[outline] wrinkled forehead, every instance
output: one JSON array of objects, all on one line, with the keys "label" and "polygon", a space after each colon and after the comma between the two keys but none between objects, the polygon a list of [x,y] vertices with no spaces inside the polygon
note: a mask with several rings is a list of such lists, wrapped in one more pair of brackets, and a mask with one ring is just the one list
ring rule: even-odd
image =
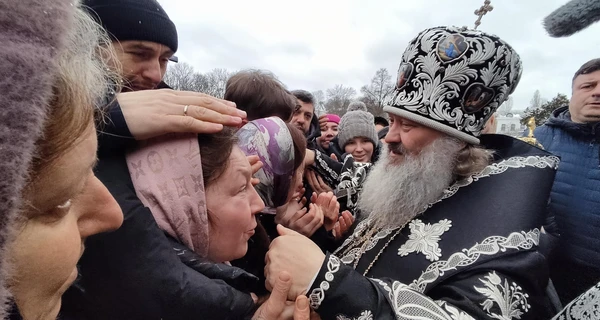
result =
[{"label": "wrinkled forehead", "polygon": [[596,71],[585,74],[581,74],[576,77],[573,82],[573,85],[578,85],[586,83],[595,83],[600,81],[600,70],[596,70]]}]

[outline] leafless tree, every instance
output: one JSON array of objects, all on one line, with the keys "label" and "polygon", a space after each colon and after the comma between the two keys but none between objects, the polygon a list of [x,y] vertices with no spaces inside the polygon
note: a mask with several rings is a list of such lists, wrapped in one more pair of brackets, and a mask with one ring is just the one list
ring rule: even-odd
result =
[{"label": "leafless tree", "polygon": [[163,79],[163,81],[171,87],[176,90],[197,91],[194,87],[194,78],[195,74],[194,68],[190,65],[186,63],[179,63],[175,64],[170,64],[168,69]]},{"label": "leafless tree", "polygon": [[163,81],[176,90],[183,90],[201,92],[219,98],[223,98],[227,81],[232,73],[223,68],[217,68],[205,74],[198,72],[196,72],[192,66],[186,63],[179,63],[169,67]]},{"label": "leafless tree", "polygon": [[532,110],[535,110],[540,108],[544,102],[539,91],[540,90],[536,90],[531,100],[529,108]]},{"label": "leafless tree", "polygon": [[318,115],[326,113],[325,104],[326,101],[324,92],[322,90],[319,90],[312,92],[315,102],[314,109],[315,107],[315,113],[320,114]]},{"label": "leafless tree", "polygon": [[227,81],[232,74],[225,69],[221,68],[216,68],[211,71],[205,75],[208,81],[208,89],[206,93],[212,96],[219,98],[223,98],[224,96]]},{"label": "leafless tree", "polygon": [[366,105],[370,112],[377,116],[382,115],[384,103],[386,99],[391,93],[394,87],[391,80],[391,76],[386,68],[379,68],[371,80],[370,84],[362,87],[360,91],[364,96]]},{"label": "leafless tree", "polygon": [[503,116],[511,112],[512,109],[514,104],[513,97],[509,97],[498,109],[498,113]]},{"label": "leafless tree", "polygon": [[325,105],[327,112],[336,114],[342,116],[346,111],[348,105],[356,95],[356,90],[351,87],[346,87],[343,85],[339,84],[331,88],[326,90],[327,101]]}]

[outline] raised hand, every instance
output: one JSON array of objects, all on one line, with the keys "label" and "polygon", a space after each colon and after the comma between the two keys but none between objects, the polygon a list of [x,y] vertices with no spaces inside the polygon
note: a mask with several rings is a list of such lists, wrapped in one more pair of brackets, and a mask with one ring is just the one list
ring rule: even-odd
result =
[{"label": "raised hand", "polygon": [[175,132],[212,133],[221,131],[224,126],[240,126],[247,113],[236,108],[235,103],[216,98],[202,93],[183,91],[177,91],[169,89],[159,89],[120,93],[116,96],[129,129],[134,138],[138,140],[143,140],[168,133]]},{"label": "raised hand", "polygon": [[333,230],[333,234],[336,240],[338,240],[342,239],[345,234],[349,231],[353,224],[355,220],[355,219],[352,215],[347,209],[345,212],[344,210],[335,225]]},{"label": "raised hand", "polygon": [[302,234],[308,237],[312,236],[323,224],[324,221],[323,212],[321,208],[313,203],[309,204],[308,210],[304,206],[306,203],[306,198],[303,197],[301,201],[299,202],[293,199],[287,204],[278,208],[276,213],[275,222]]},{"label": "raised hand", "polygon": [[288,293],[288,300],[295,300],[297,296],[305,294],[311,281],[320,269],[325,257],[321,250],[313,241],[302,235],[294,231],[279,225],[277,227],[280,236],[274,239],[265,258],[266,264],[265,268],[266,284],[267,289],[274,288],[276,284],[277,277],[283,271],[288,271],[292,278],[292,284]]},{"label": "raised hand", "polygon": [[308,299],[303,295],[296,297],[296,303],[292,304],[287,299],[292,283],[289,273],[281,271],[275,281],[271,295],[257,310],[252,319],[255,320],[277,320],[282,319],[305,320],[311,319],[311,311],[309,307]]},{"label": "raised hand", "polygon": [[333,193],[334,192],[324,192],[319,194],[313,193],[311,198],[311,202],[320,207],[323,213],[324,220],[323,224],[328,232],[329,231],[332,230],[337,222],[338,222],[340,205]]},{"label": "raised hand", "polygon": [[331,187],[324,182],[320,175],[318,175],[315,171],[311,169],[307,169],[306,171],[305,169],[305,177],[307,181],[313,190],[314,191],[318,193],[316,194],[333,191]]},{"label": "raised hand", "polygon": [[[252,155],[247,157],[248,160],[251,166],[252,171],[252,175],[256,174],[259,171],[263,164],[259,159],[260,158],[256,155]],[[255,186],[259,184],[260,180],[257,178],[253,177],[251,180],[252,185]]]}]

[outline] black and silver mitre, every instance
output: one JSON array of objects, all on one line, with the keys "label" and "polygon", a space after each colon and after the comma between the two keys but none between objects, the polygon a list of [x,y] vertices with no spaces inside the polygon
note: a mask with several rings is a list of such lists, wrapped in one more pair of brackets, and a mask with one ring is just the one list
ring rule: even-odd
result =
[{"label": "black and silver mitre", "polygon": [[432,128],[472,144],[479,144],[479,136],[486,122],[515,89],[522,75],[522,64],[519,56],[511,46],[496,36],[465,28],[451,27],[437,27],[422,31],[408,44],[399,67],[395,91],[387,102],[383,110]]}]

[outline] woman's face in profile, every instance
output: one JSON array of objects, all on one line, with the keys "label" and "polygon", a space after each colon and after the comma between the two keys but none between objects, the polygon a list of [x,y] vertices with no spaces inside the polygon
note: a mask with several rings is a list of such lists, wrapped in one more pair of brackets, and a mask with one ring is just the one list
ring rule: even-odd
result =
[{"label": "woman's face in profile", "polygon": [[220,177],[206,188],[206,197],[209,220],[209,248],[208,259],[217,262],[222,262],[234,260],[242,257],[246,254],[248,246],[247,242],[253,234],[257,224],[255,216],[264,209],[264,204],[251,183],[252,170],[247,158],[238,146],[234,146],[228,161],[226,169]]},{"label": "woman's face in profile", "polygon": [[87,237],[102,232],[116,229],[122,224],[123,216],[119,206],[103,184],[94,175],[92,170],[96,160],[97,139],[92,124],[75,143],[75,145],[54,161],[42,172],[31,174],[34,180],[23,196],[25,200],[22,220],[16,232],[16,239],[9,249],[13,265],[10,290],[24,319],[56,319],[60,307],[62,295],[78,276],[76,265],[84,250],[84,242]]}]

